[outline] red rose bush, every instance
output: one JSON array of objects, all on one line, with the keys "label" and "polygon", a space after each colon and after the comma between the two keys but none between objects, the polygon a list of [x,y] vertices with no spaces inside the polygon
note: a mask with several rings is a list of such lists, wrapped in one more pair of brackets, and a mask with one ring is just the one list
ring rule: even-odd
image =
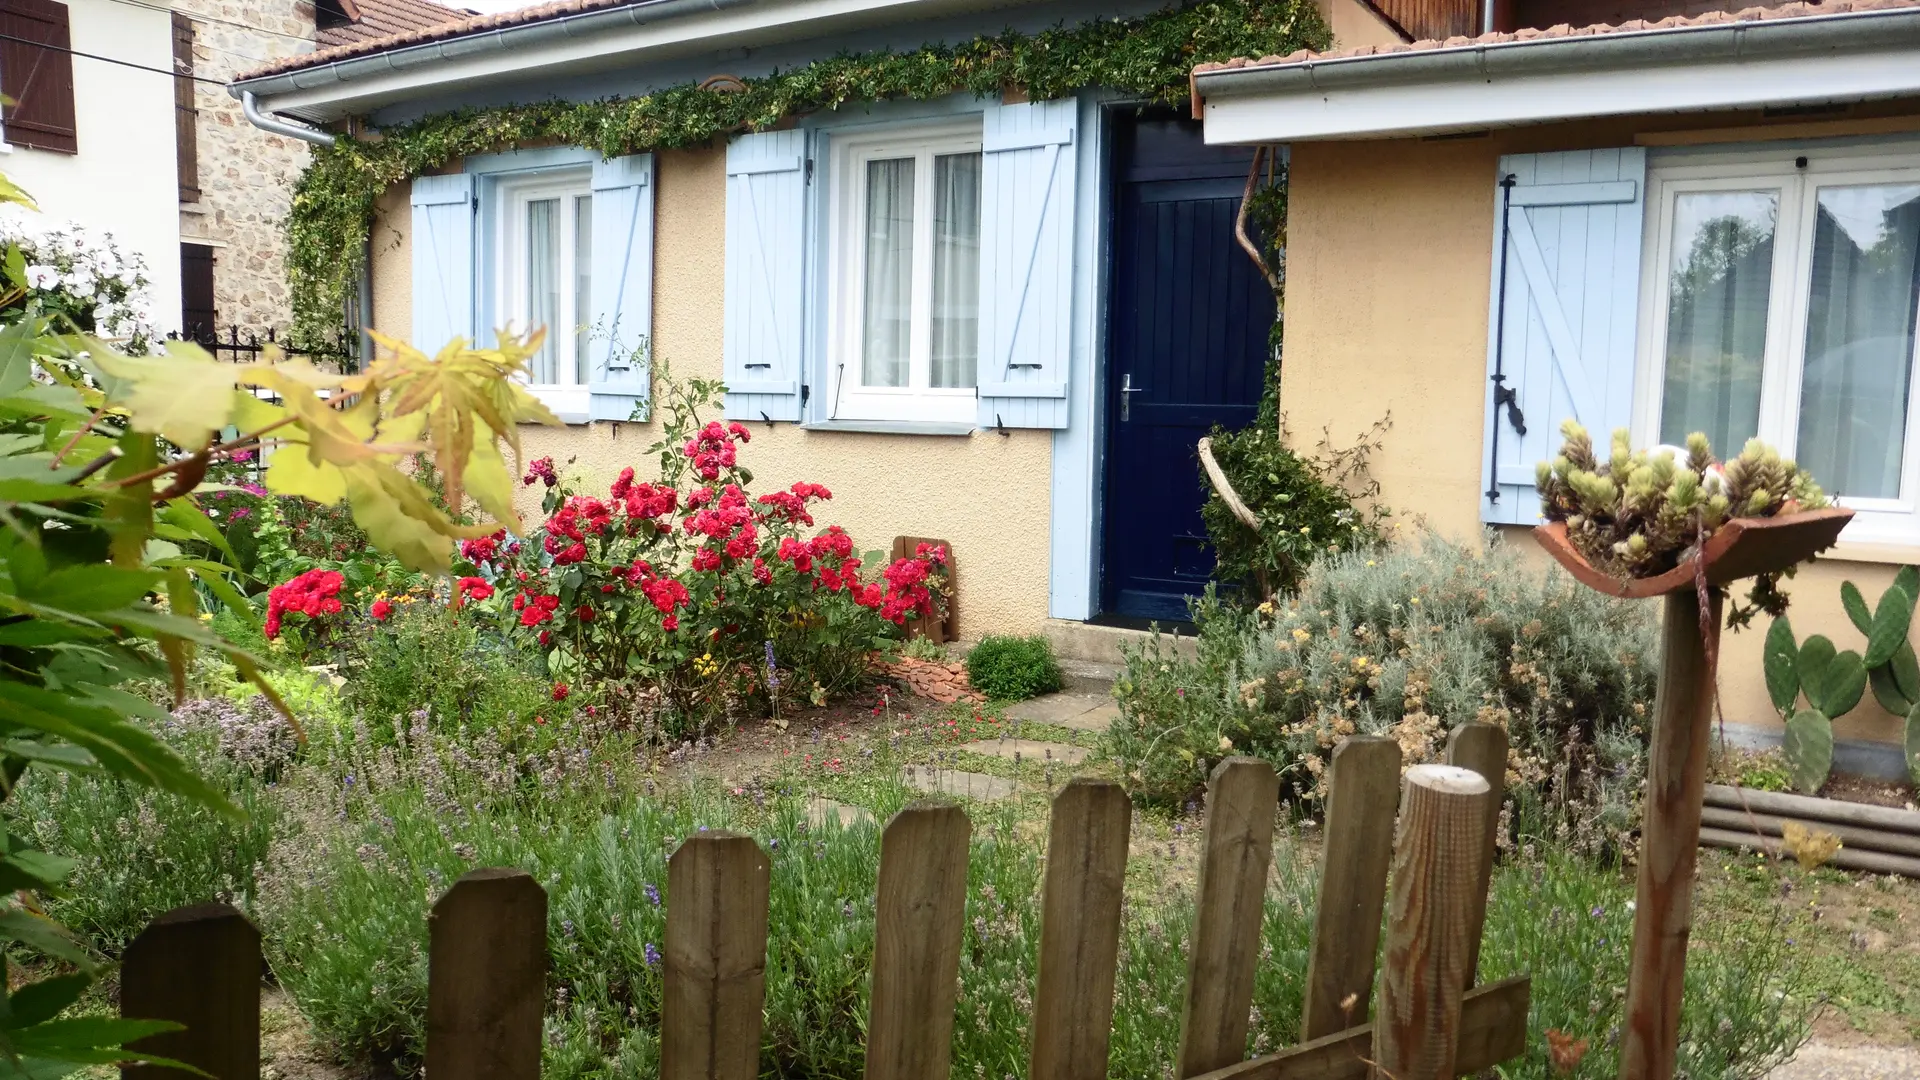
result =
[{"label": "red rose bush", "polygon": [[495,590],[508,633],[544,650],[556,678],[606,682],[635,680],[659,686],[676,728],[691,732],[735,713],[744,703],[782,696],[819,702],[852,689],[865,676],[870,652],[913,620],[936,618],[947,553],[926,549],[873,573],[845,530],[834,524],[817,529],[814,514],[833,494],[822,485],[802,481],[758,497],[750,493],[753,476],[739,461],[752,432],[740,423],[700,422],[697,407],[711,400],[716,384],[695,382],[685,389],[666,385],[664,439],[649,449],[660,462],[656,480],[625,467],[603,495],[577,494],[563,480],[550,458],[534,461],[523,481],[544,486],[545,523],[520,545],[501,534],[464,542],[460,551],[475,573],[460,580],[456,592],[478,603]]}]

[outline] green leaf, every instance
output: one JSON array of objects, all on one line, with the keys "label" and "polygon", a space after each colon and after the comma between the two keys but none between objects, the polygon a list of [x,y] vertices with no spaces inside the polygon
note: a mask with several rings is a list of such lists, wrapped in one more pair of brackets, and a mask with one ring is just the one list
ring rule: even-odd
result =
[{"label": "green leaf", "polygon": [[125,1044],[155,1035],[183,1030],[183,1025],[169,1021],[129,1019],[107,1016],[90,1016],[53,1020],[11,1032],[11,1039],[17,1052],[52,1056],[57,1055],[90,1063],[108,1064],[128,1059],[129,1054],[121,1049]]},{"label": "green leaf", "polygon": [[260,614],[240,591],[230,582],[225,574],[196,568],[193,575],[227,608],[249,625],[257,627],[260,623]]},{"label": "green leaf", "polygon": [[171,501],[160,512],[160,519],[201,538],[232,560],[237,558],[224,533],[202,510],[193,499],[182,498]]},{"label": "green leaf", "polygon": [[22,849],[0,857],[0,890],[10,893],[23,888],[57,889],[65,883],[76,864],[72,859],[31,849]]},{"label": "green leaf", "polygon": [[40,619],[30,619],[0,625],[0,646],[35,648],[66,642],[97,639],[111,635],[105,628],[53,622]]},{"label": "green leaf", "polygon": [[86,771],[100,768],[97,760],[82,748],[68,744],[42,742],[37,740],[16,738],[0,740],[0,752],[72,771]]},{"label": "green leaf", "polygon": [[1798,650],[1789,620],[1783,616],[1774,620],[1769,628],[1763,647],[1763,672],[1770,697],[1775,708],[1783,717],[1790,715],[1800,691],[1800,678],[1797,668]]},{"label": "green leaf", "polygon": [[1865,692],[1868,681],[1867,670],[1859,654],[1849,650],[1839,653],[1826,667],[1822,675],[1820,710],[1830,717],[1842,716],[1855,707]]},{"label": "green leaf", "polygon": [[139,600],[159,586],[160,575],[151,571],[101,564],[66,567],[52,572],[29,587],[21,585],[17,571],[15,575],[16,588],[23,598],[45,606],[80,613],[97,613],[125,607]]},{"label": "green leaf", "polygon": [[71,936],[67,930],[52,920],[19,908],[0,912],[0,939],[18,942],[55,959],[66,961],[83,970],[93,970],[93,961],[83,946]]},{"label": "green leaf", "polygon": [[1851,580],[1842,582],[1840,590],[1843,607],[1855,627],[1864,635],[1871,635],[1872,618],[1865,600],[1859,588]]},{"label": "green leaf", "polygon": [[[143,728],[124,719],[119,713],[93,700],[79,699],[9,680],[0,680],[0,708],[15,725],[39,730],[64,739],[90,752],[103,769],[123,778],[174,792],[232,817],[241,817],[240,811],[222,793],[193,772],[175,752]],[[86,688],[92,696],[115,692]]]},{"label": "green leaf", "polygon": [[1796,714],[1787,722],[1782,747],[1788,762],[1790,779],[1796,788],[1806,794],[1813,795],[1824,785],[1832,765],[1833,738],[1830,718],[1816,710],[1806,709]]},{"label": "green leaf", "polygon": [[1867,634],[1868,644],[1864,659],[1868,667],[1876,667],[1887,662],[1900,645],[1906,642],[1914,608],[1914,595],[1897,586],[1887,588],[1880,599]]},{"label": "green leaf", "polygon": [[1796,665],[1801,687],[1809,702],[1814,708],[1825,710],[1825,701],[1818,696],[1824,690],[1826,669],[1833,661],[1837,651],[1831,640],[1824,636],[1816,634],[1809,637],[1801,646]]},{"label": "green leaf", "polygon": [[83,974],[67,974],[54,976],[22,987],[10,995],[11,1014],[5,1026],[10,1029],[40,1024],[54,1019],[59,1013],[77,1000],[94,981],[90,976]]},{"label": "green leaf", "polygon": [[[0,398],[12,396],[31,386],[37,342],[45,324],[39,319],[30,318],[20,320],[0,330]],[[19,251],[17,247],[8,249],[10,258]]]}]

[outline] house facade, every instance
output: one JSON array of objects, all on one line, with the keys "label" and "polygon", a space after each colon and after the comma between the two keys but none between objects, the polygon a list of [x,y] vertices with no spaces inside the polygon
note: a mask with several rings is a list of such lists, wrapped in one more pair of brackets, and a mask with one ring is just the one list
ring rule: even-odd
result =
[{"label": "house facade", "polygon": [[104,0],[0,0],[0,80],[9,99],[0,168],[31,192],[51,220],[71,220],[139,255],[150,283],[153,329],[205,339],[219,326],[261,335],[289,324],[282,227],[293,182],[307,163],[307,143],[249,125],[224,83],[243,71],[349,41],[433,25],[470,14],[420,0],[321,0],[241,4],[223,0],[179,0],[171,5]]},{"label": "house facade", "polygon": [[[995,93],[847,104],[688,147],[609,158],[578,146],[528,145],[468,156],[388,189],[379,199],[370,242],[367,322],[429,348],[507,326],[549,328],[532,381],[567,426],[521,432],[529,456],[547,455],[594,484],[644,460],[660,377],[724,379],[724,414],[752,430],[748,460],[761,485],[820,482],[835,495],[821,520],[842,523],[864,548],[886,548],[894,536],[936,537],[954,545],[961,635],[1051,630],[1072,653],[1112,647],[1075,634],[1090,619],[1178,619],[1213,567],[1198,512],[1203,497],[1193,446],[1212,426],[1250,423],[1259,397],[1274,297],[1233,237],[1253,150],[1208,147],[1192,118],[1098,88],[1039,102],[1012,85]],[[626,99],[682,84],[721,86],[841,55],[1080,25],[1157,11],[1157,0],[1099,7],[1073,0],[1002,5],[932,2],[643,5],[577,0],[312,57],[251,74],[233,87],[285,122],[390,128],[453,110],[536,101]],[[1341,16],[1379,33],[1377,18],[1355,4]],[[1331,18],[1303,5],[1303,26]]]},{"label": "house facade", "polygon": [[175,169],[175,109],[171,15],[164,6],[130,6],[110,0],[3,0],[0,13],[0,88],[11,100],[0,123],[0,170],[34,196],[46,222],[72,221],[144,262],[151,308],[147,321],[160,333],[178,329],[181,304],[178,187]]},{"label": "house facade", "polygon": [[175,129],[179,174],[181,326],[188,336],[203,340],[217,330],[259,335],[285,331],[292,319],[284,266],[284,226],[294,183],[308,163],[309,145],[300,139],[259,129],[245,119],[241,102],[226,92],[225,84],[246,71],[323,49],[420,29],[466,17],[471,13],[421,0],[286,0],[241,4],[226,0],[174,0],[171,30],[175,71],[190,77],[175,82]]},{"label": "house facade", "polygon": [[[1627,427],[1637,445],[1678,442],[1700,430],[1726,455],[1757,435],[1794,457],[1857,515],[1838,546],[1788,583],[1797,634],[1825,633],[1843,649],[1864,647],[1840,602],[1840,583],[1853,580],[1872,603],[1902,565],[1920,562],[1920,432],[1915,431],[1916,302],[1920,302],[1920,6],[1869,0],[1727,12],[1660,5],[1565,4],[1576,14],[1623,20],[1574,30],[1551,4],[1519,5],[1502,31],[1415,44],[1273,57],[1202,68],[1194,78],[1210,144],[1287,143],[1290,154],[1288,334],[1282,403],[1295,430],[1358,432],[1391,410],[1394,430],[1374,463],[1384,502],[1459,537],[1491,525],[1532,551],[1533,465],[1556,451],[1560,421],[1573,416],[1596,434]],[[1722,638],[1720,686],[1729,727],[1763,743],[1779,731],[1759,667],[1764,626]],[[1836,724],[1841,769],[1900,776],[1901,721],[1867,698]]]}]

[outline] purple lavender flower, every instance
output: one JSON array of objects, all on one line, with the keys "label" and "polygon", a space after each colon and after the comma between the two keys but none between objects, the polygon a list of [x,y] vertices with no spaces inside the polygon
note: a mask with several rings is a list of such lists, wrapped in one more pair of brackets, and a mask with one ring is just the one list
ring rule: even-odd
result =
[{"label": "purple lavender flower", "polygon": [[777,669],[774,644],[770,638],[764,642],[764,649],[767,669],[768,673],[767,678],[769,689],[776,692],[780,685]]},{"label": "purple lavender flower", "polygon": [[659,890],[653,883],[646,883],[643,887],[643,891],[646,897],[652,906],[659,907],[661,902]]},{"label": "purple lavender flower", "polygon": [[643,954],[646,965],[650,968],[656,967],[660,964],[661,958],[660,952],[652,942],[646,942],[643,947]]}]

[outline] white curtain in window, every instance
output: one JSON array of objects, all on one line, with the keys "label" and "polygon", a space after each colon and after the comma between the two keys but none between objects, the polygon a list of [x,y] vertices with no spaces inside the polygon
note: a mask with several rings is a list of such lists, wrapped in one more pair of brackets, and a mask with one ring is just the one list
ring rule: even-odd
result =
[{"label": "white curtain in window", "polygon": [[1661,442],[1679,445],[1693,432],[1705,432],[1719,456],[1732,457],[1757,433],[1779,194],[1773,191],[1681,192],[1674,204]]},{"label": "white curtain in window", "polygon": [[938,388],[969,388],[976,385],[978,354],[981,153],[942,155],[935,159],[933,276],[930,386]]},{"label": "white curtain in window", "polygon": [[1915,331],[1916,297],[1920,295],[1920,184],[1822,187],[1818,189],[1797,457],[1830,494],[1893,499],[1900,491]]},{"label": "white curtain in window", "polygon": [[905,387],[909,380],[913,261],[914,158],[874,160],[867,163],[865,270],[863,306],[862,384],[871,387]]},{"label": "white curtain in window", "polygon": [[538,199],[527,202],[527,329],[547,328],[547,335],[531,363],[530,378],[533,383],[549,385],[559,383],[555,340],[564,330],[556,325],[560,317],[561,259],[560,246],[560,207],[558,199]]},{"label": "white curtain in window", "polygon": [[595,328],[591,325],[592,199],[590,195],[574,196],[574,234],[573,271],[574,275],[573,308],[576,325],[573,337],[575,384],[584,385],[590,381],[589,361],[591,336]]}]

